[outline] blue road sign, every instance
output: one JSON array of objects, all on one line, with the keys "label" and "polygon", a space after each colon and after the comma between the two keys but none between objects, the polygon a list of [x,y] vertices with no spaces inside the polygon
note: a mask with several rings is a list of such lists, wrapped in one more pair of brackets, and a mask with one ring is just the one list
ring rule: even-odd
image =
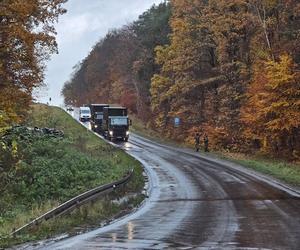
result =
[{"label": "blue road sign", "polygon": [[174,120],[174,127],[179,127],[180,123],[180,118],[179,117],[175,117]]}]

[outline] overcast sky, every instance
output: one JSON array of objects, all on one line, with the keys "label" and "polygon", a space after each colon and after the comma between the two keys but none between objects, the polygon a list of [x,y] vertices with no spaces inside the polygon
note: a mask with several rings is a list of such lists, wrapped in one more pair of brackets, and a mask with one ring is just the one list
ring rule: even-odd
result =
[{"label": "overcast sky", "polygon": [[53,55],[47,65],[47,69],[45,81],[47,85],[46,89],[41,89],[36,93],[38,101],[47,102],[51,96],[53,106],[63,104],[63,98],[60,94],[64,82],[68,80],[72,71],[73,66],[86,57],[94,44],[102,38],[103,38],[110,29],[118,28],[135,20],[146,10],[150,8],[154,4],[158,4],[164,0],[69,0],[65,6],[67,13],[60,17],[59,21],[56,25],[59,54]]}]

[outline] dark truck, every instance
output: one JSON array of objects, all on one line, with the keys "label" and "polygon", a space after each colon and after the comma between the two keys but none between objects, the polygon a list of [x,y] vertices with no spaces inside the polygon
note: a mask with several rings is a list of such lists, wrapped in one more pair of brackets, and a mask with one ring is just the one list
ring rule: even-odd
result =
[{"label": "dark truck", "polygon": [[90,108],[91,112],[91,117],[90,121],[91,127],[92,130],[98,133],[103,133],[103,126],[102,128],[103,122],[103,110],[105,107],[109,107],[109,105],[107,104],[89,104],[88,107]]},{"label": "dark truck", "polygon": [[129,135],[129,126],[131,122],[128,118],[127,113],[127,108],[123,107],[106,107],[104,108],[103,117],[103,133],[104,137],[110,140],[120,139],[126,141],[128,141]]}]

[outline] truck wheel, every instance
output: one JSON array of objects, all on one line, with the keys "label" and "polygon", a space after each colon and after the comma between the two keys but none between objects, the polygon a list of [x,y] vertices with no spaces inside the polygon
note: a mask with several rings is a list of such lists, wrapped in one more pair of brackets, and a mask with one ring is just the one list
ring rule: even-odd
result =
[{"label": "truck wheel", "polygon": [[130,138],[126,137],[124,139],[125,142],[128,142],[128,139]]}]

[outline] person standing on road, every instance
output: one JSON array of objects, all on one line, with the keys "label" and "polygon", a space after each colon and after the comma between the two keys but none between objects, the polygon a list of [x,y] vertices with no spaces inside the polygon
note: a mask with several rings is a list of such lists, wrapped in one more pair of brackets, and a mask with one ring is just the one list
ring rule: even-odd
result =
[{"label": "person standing on road", "polygon": [[197,132],[194,138],[195,140],[195,148],[196,152],[199,152],[200,146],[200,134],[198,133]]},{"label": "person standing on road", "polygon": [[205,132],[203,139],[204,137],[203,141],[204,139],[204,150],[205,152],[209,152],[208,146],[209,144],[209,142],[207,134]]}]

